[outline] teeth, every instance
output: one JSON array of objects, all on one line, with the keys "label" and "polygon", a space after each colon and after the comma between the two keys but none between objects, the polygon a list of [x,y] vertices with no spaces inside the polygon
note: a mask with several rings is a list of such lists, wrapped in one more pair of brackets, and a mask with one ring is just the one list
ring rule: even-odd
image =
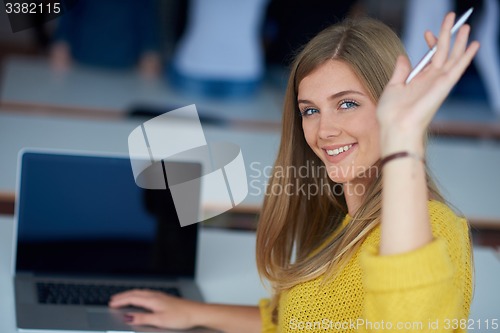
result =
[{"label": "teeth", "polygon": [[330,150],[326,150],[327,154],[330,156],[336,156],[341,153],[348,151],[352,146],[353,145],[347,145],[336,149]]}]

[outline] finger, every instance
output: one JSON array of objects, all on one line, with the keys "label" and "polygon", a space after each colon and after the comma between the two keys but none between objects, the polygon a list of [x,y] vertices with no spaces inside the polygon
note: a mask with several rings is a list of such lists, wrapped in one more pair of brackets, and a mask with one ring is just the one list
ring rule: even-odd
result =
[{"label": "finger", "polygon": [[388,84],[390,85],[393,84],[400,84],[405,82],[411,70],[411,65],[407,57],[403,55],[399,55],[397,59],[394,71],[392,76]]},{"label": "finger", "polygon": [[442,67],[446,60],[448,56],[451,34],[451,30],[453,26],[455,18],[455,13],[451,12],[451,13],[447,14],[442,24],[438,40],[437,47],[437,51],[432,61],[432,65],[436,67]]},{"label": "finger", "polygon": [[159,314],[143,313],[129,313],[125,314],[124,320],[127,324],[132,325],[150,325],[158,327],[162,327],[162,323],[161,318]]},{"label": "finger", "polygon": [[424,37],[429,48],[431,48],[435,46],[437,44],[438,40],[431,31],[427,31],[424,33]]},{"label": "finger", "polygon": [[470,64],[472,60],[478,51],[480,46],[479,42],[473,41],[469,46],[464,53],[450,71],[449,75],[451,80],[453,80],[453,82],[457,82]]},{"label": "finger", "polygon": [[114,299],[109,302],[109,306],[112,308],[118,308],[128,306],[134,306],[144,308],[148,310],[155,311],[159,309],[161,304],[156,298],[144,297],[145,296],[136,295],[134,296],[129,296],[125,298]]},{"label": "finger", "polygon": [[129,297],[132,296],[139,296],[150,297],[158,293],[158,292],[150,290],[144,289],[134,289],[112,295],[111,298],[112,300]]},{"label": "finger", "polygon": [[463,55],[466,49],[470,31],[470,26],[466,24],[462,27],[461,27],[458,33],[456,38],[454,48],[453,46],[452,52],[450,56],[450,60],[453,62],[458,61],[459,57]]}]

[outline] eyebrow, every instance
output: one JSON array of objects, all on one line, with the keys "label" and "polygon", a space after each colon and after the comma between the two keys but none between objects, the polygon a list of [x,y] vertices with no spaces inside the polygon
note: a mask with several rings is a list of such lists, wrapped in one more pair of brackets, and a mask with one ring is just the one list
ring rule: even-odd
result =
[{"label": "eyebrow", "polygon": [[[363,96],[367,96],[365,94],[359,91],[353,90],[344,90],[346,91],[341,91],[334,94],[328,97],[328,100],[332,100],[350,94],[355,94]],[[300,104],[302,103],[311,104],[312,102],[308,100],[302,99],[300,99],[297,101],[299,105]]]}]

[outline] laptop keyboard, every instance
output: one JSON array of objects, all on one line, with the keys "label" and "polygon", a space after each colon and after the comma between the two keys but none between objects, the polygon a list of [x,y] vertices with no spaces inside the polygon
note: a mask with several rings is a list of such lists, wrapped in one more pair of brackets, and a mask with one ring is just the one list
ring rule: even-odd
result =
[{"label": "laptop keyboard", "polygon": [[137,286],[90,285],[82,284],[56,283],[43,283],[39,282],[37,284],[38,302],[44,304],[70,304],[93,305],[108,305],[111,296],[117,293],[133,289],[146,289],[160,291],[175,296],[180,297],[180,293],[178,289],[174,287],[167,288],[163,287]]}]

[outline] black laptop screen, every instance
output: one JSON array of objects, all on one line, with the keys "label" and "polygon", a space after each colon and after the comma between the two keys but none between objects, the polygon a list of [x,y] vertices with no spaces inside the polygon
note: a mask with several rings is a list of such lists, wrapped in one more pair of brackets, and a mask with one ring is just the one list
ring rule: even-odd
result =
[{"label": "black laptop screen", "polygon": [[22,162],[18,217],[18,234],[16,270],[22,272],[111,276],[156,276],[160,277],[181,276],[194,277],[197,237],[197,224],[181,228],[169,190],[143,190],[135,184],[129,158],[54,154],[28,152],[23,155]]}]

